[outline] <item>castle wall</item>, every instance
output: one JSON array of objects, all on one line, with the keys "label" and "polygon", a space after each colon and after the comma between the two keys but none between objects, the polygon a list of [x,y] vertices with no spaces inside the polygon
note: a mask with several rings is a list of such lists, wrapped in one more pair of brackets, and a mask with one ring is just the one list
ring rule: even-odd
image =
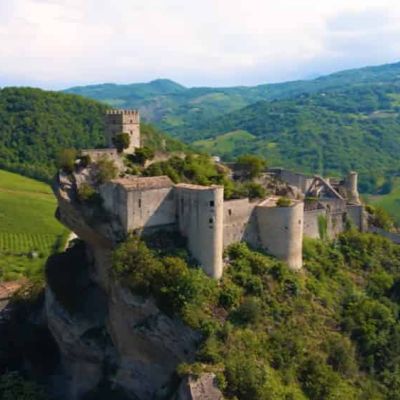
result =
[{"label": "castle wall", "polygon": [[223,230],[223,242],[224,248],[235,242],[245,241],[256,247],[259,245],[258,231],[255,213],[254,212],[256,203],[250,203],[248,198],[244,199],[225,201],[223,205],[224,209],[224,214],[223,221],[224,225]]},{"label": "castle wall", "polygon": [[361,205],[347,205],[347,215],[350,220],[356,227],[356,228],[362,232],[365,232],[367,229],[366,223],[366,219],[364,213],[364,207]]},{"label": "castle wall", "polygon": [[125,233],[128,231],[128,226],[127,193],[124,188],[111,182],[109,182],[99,186],[100,194],[103,200],[103,206],[111,215],[117,216],[123,228]]},{"label": "castle wall", "polygon": [[223,254],[223,187],[205,187],[194,185],[178,184],[175,188],[177,212],[178,216],[178,224],[181,234],[188,239],[188,249],[201,265],[206,273],[212,277],[218,279],[222,276],[223,270],[222,256]]},{"label": "castle wall", "polygon": [[173,224],[176,222],[175,203],[173,188],[169,187],[170,188],[160,188],[149,190],[141,190],[128,191],[127,196],[128,218],[127,225],[128,231],[143,228],[148,228],[158,226]]},{"label": "castle wall", "polygon": [[262,204],[256,207],[258,227],[262,248],[271,254],[287,262],[291,269],[297,270],[302,267],[302,254],[303,228],[304,202],[297,202],[289,207],[273,207]]},{"label": "castle wall", "polygon": [[303,236],[315,239],[319,239],[320,237],[319,224],[319,218],[324,217],[326,217],[326,213],[325,209],[315,209],[317,210],[304,211],[304,217]]},{"label": "castle wall", "polygon": [[327,229],[327,234],[329,238],[333,238],[337,236],[341,233],[345,231],[346,227],[346,214],[345,210],[339,210],[337,211],[332,211],[327,213],[327,220],[328,224]]}]

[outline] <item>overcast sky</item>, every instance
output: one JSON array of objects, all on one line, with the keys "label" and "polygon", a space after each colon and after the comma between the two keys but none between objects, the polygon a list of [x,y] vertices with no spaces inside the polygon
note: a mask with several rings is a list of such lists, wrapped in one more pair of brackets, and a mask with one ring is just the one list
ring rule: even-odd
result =
[{"label": "overcast sky", "polygon": [[15,85],[26,85],[57,89],[80,84],[110,82],[127,83],[152,80],[158,78],[169,78],[188,86],[207,85],[211,86],[248,85],[312,77],[334,71],[354,67],[400,61],[400,1],[383,0],[0,0],[0,86]]}]

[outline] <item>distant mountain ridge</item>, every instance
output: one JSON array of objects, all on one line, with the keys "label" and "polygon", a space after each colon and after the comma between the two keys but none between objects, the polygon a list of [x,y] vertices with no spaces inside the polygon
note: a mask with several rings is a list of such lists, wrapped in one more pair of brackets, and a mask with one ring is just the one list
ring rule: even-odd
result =
[{"label": "distant mountain ridge", "polygon": [[[263,155],[272,165],[279,165],[319,174],[341,174],[350,169],[361,171],[361,186],[364,191],[375,191],[388,176],[399,174],[400,168],[398,157],[400,149],[400,63],[369,67],[340,72],[307,81],[298,81],[249,87],[213,88],[186,88],[170,81],[157,81],[139,86],[113,85],[113,93],[106,93],[97,87],[96,98],[115,106],[138,108],[144,117],[172,135],[194,145],[197,149],[229,159],[248,152]],[[79,88],[80,94],[91,96],[87,88]],[[139,87],[139,91],[132,91],[129,87]],[[164,92],[157,91],[158,84]],[[170,86],[175,93],[168,93]]]},{"label": "distant mountain ridge", "polygon": [[114,107],[127,108],[136,108],[140,110],[144,118],[159,125],[164,130],[176,136],[182,136],[187,129],[196,128],[198,124],[225,114],[236,111],[262,100],[271,101],[292,98],[305,93],[311,94],[326,90],[334,90],[346,88],[350,85],[356,86],[378,82],[390,82],[400,78],[400,63],[386,64],[386,65],[347,70],[310,80],[302,80],[270,84],[261,84],[256,86],[212,87],[198,87],[188,88],[168,79],[160,79],[145,83],[121,84],[105,84],[74,87],[65,90],[65,92],[77,94],[104,102]]}]

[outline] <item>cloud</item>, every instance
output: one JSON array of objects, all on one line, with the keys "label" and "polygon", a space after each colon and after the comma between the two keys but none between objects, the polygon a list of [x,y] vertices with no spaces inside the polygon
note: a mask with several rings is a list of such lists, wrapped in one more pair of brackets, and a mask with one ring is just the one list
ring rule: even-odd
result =
[{"label": "cloud", "polygon": [[312,74],[371,63],[376,64],[397,59],[400,55],[397,39],[399,32],[396,22],[400,12],[400,4],[391,0],[281,0],[277,2],[262,0],[204,0],[200,2],[181,0],[149,0],[145,2],[137,0],[9,0],[0,4],[0,84],[30,84],[53,88],[104,81],[129,82],[168,77],[189,85],[218,85],[249,84],[301,78]]}]

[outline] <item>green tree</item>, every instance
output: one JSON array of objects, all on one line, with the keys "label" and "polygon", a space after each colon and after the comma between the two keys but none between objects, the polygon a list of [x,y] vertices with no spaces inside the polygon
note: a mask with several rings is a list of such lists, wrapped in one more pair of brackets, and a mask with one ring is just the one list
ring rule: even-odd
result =
[{"label": "green tree", "polygon": [[97,180],[99,184],[107,182],[117,177],[118,173],[118,169],[113,160],[112,160],[107,157],[101,157],[96,163],[96,174]]},{"label": "green tree", "polygon": [[117,134],[113,139],[113,143],[119,153],[124,152],[122,151],[126,149],[129,147],[130,143],[130,137],[128,133],[119,133],[121,134]]},{"label": "green tree", "polygon": [[57,162],[58,167],[65,171],[65,172],[69,173],[73,172],[75,166],[75,162],[77,157],[77,153],[76,149],[72,148],[61,149],[58,155]]},{"label": "green tree", "polygon": [[246,172],[246,176],[250,179],[257,178],[266,167],[266,161],[261,157],[255,155],[251,155],[249,154],[247,155],[243,155],[237,158],[237,164]]}]

